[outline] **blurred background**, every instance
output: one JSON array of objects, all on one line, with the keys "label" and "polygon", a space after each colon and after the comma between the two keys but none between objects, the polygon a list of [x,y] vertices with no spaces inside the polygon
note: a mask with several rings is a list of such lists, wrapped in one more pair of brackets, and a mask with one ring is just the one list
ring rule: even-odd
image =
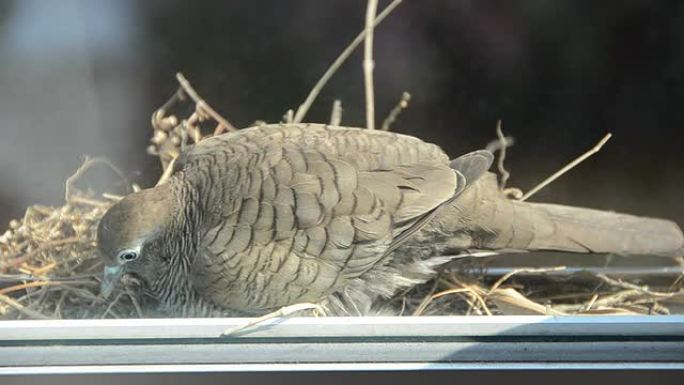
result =
[{"label": "blurred background", "polygon": [[[404,89],[412,94],[410,106],[394,125],[394,130],[437,143],[454,156],[480,148],[495,137],[495,121],[502,118],[505,132],[517,140],[506,161],[512,175],[509,184],[526,190],[595,144],[608,130],[615,135],[601,152],[538,194],[534,199],[670,218],[684,224],[682,159],[684,142],[684,2],[636,0],[612,1],[525,1],[407,0],[377,29],[375,37],[375,86],[378,122],[395,105]],[[188,1],[0,0],[0,229],[12,218],[21,217],[28,204],[62,204],[65,180],[81,164],[83,155],[106,156],[133,181],[148,187],[159,177],[158,160],[145,152],[151,132],[150,115],[178,88],[174,74],[181,71],[212,106],[239,127],[258,120],[277,122],[288,108],[296,108],[332,60],[363,27],[365,0]],[[364,125],[361,51],[354,55],[322,93],[306,120],[326,123],[333,99],[343,99],[343,125]]]}]

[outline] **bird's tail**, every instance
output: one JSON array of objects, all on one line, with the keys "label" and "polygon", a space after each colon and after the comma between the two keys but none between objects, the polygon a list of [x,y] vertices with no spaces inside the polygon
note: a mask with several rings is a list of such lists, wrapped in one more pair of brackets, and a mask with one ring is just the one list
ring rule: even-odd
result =
[{"label": "bird's tail", "polygon": [[553,250],[594,253],[608,253],[622,255],[646,255],[681,256],[684,246],[684,238],[678,225],[671,221],[655,218],[649,218],[598,210],[553,204],[533,203],[510,201],[515,216],[533,220],[516,222],[516,219],[508,224],[507,234],[503,233],[498,241],[509,239],[507,247],[515,248],[518,244],[529,250]]},{"label": "bird's tail", "polygon": [[424,231],[448,235],[461,248],[492,249],[554,250],[584,253],[607,253],[624,255],[684,256],[684,237],[680,228],[676,223],[668,220],[642,217],[599,210],[553,204],[522,202],[505,198],[499,191],[494,174],[488,174],[477,182],[460,197],[442,210]]}]

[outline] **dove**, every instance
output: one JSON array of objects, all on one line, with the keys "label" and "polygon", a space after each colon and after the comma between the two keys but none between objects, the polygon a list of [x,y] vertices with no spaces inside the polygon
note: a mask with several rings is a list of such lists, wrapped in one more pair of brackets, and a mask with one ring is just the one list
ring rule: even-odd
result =
[{"label": "dove", "polygon": [[682,251],[684,239],[678,226],[671,221],[558,205],[522,202],[508,199],[498,190],[494,174],[488,172],[494,155],[482,149],[451,160],[440,147],[411,136],[384,131],[316,124],[277,124],[258,126],[207,138],[183,152],[174,163],[173,172],[165,183],[130,194],[109,209],[98,224],[97,249],[105,263],[101,292],[108,296],[123,275],[133,276],[140,282],[144,295],[175,316],[204,316],[233,311],[250,314],[261,313],[296,303],[321,303],[344,314],[365,314],[377,298],[388,298],[402,288],[413,286],[434,277],[436,269],[449,261],[448,252],[470,250],[561,250],[573,252],[676,255]]}]

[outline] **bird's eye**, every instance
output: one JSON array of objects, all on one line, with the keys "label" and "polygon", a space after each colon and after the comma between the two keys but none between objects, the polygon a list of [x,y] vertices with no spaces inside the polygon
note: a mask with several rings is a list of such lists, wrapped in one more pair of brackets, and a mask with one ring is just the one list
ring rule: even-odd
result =
[{"label": "bird's eye", "polygon": [[123,262],[127,262],[132,261],[138,258],[139,255],[137,251],[133,250],[125,250],[121,252],[120,252],[118,256],[119,260]]}]

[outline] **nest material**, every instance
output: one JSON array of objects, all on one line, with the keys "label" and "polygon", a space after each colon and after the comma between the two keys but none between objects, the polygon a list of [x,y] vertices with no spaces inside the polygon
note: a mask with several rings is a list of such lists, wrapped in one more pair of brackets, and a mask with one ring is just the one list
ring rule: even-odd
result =
[{"label": "nest material", "polygon": [[[96,230],[99,219],[119,197],[106,194],[98,196],[80,191],[73,187],[74,182],[94,164],[107,162],[100,159],[89,159],[67,183],[66,203],[63,207],[29,206],[23,219],[11,221],[9,228],[0,238],[0,316],[4,319],[53,318],[131,318],[158,315],[140,303],[134,287],[125,283],[108,301],[99,296],[99,280],[103,266],[95,252]],[[669,286],[657,290],[598,274],[579,283],[558,284],[545,276],[564,267],[515,270],[493,281],[482,274],[471,274],[482,259],[471,259],[467,270],[460,261],[431,282],[401,293],[389,300],[398,315],[516,315],[531,314],[554,315],[581,314],[670,314],[670,308],[684,303],[681,277]],[[184,78],[179,75],[182,87],[168,102],[153,115],[154,131],[148,153],[158,156],[164,171],[160,183],[169,176],[174,160],[186,145],[235,128],[201,99]],[[168,112],[179,102],[186,100],[186,95],[195,101],[195,110],[189,118],[181,119]],[[340,107],[333,109],[333,120],[340,120]],[[211,134],[204,136],[207,124],[212,124]],[[401,108],[405,108],[408,98],[403,96]]]}]

